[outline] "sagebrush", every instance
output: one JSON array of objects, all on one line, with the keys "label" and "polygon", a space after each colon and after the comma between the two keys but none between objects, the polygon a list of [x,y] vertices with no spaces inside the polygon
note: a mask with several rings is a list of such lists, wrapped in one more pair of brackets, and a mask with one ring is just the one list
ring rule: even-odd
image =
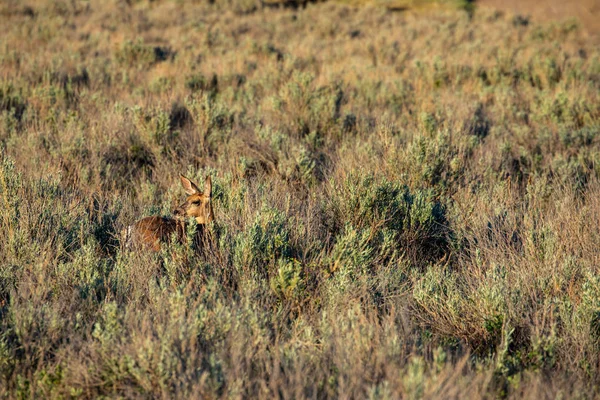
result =
[{"label": "sagebrush", "polygon": [[[0,4],[3,31],[0,44],[0,397],[5,398],[541,398],[600,397],[600,49],[573,20],[546,23],[478,8],[442,8],[416,14],[327,2],[294,9],[266,7],[255,1],[43,1]],[[183,198],[179,173],[201,182],[210,174],[215,220],[208,225],[210,242],[199,250],[190,241],[174,242],[155,253],[127,249],[118,233],[143,216],[168,215]]]}]

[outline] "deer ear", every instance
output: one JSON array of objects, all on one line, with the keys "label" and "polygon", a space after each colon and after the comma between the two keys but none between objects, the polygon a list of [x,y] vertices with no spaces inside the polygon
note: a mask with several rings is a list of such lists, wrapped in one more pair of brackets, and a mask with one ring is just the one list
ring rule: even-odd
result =
[{"label": "deer ear", "polygon": [[208,175],[205,180],[204,191],[204,195],[208,197],[211,197],[212,191],[212,181],[210,175]]},{"label": "deer ear", "polygon": [[180,177],[181,183],[186,193],[186,194],[191,195],[196,194],[200,192],[197,186],[190,180],[181,174]]}]

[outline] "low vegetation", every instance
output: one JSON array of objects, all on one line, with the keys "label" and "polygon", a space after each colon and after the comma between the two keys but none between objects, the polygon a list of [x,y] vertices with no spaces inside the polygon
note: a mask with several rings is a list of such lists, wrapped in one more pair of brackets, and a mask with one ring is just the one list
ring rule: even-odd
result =
[{"label": "low vegetation", "polygon": [[[0,7],[0,223],[0,398],[595,398],[600,394],[600,51],[573,20],[539,23],[527,17],[468,7],[441,7],[415,14],[330,2],[276,8],[252,0],[178,1],[55,1],[4,2]],[[120,240],[119,231],[143,216],[168,214],[185,197],[178,180],[180,172],[198,182],[212,175],[214,218],[206,244],[172,242],[157,253],[129,250]]]}]

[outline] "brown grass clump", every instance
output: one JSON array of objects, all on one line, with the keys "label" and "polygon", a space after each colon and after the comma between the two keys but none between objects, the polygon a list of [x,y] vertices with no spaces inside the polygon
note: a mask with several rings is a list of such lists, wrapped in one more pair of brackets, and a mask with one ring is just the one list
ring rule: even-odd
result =
[{"label": "brown grass clump", "polygon": [[[379,6],[358,7],[338,2],[295,2],[299,7],[269,7],[255,0],[86,2],[44,0],[1,4],[0,111],[0,398],[517,398],[598,397],[600,393],[600,230],[600,51],[584,26],[571,20],[550,22],[476,7],[470,2],[411,2],[419,11],[404,14]],[[197,182],[210,174],[215,221],[209,224],[202,253],[193,244],[194,229],[152,254],[127,249],[117,233],[143,216],[166,215],[182,200],[177,178],[180,173]]]}]

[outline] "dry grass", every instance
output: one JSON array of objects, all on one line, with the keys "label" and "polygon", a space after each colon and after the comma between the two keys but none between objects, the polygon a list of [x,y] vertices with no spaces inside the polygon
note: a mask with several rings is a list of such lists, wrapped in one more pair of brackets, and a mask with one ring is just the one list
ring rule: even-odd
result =
[{"label": "dry grass", "polygon": [[[423,13],[399,13],[376,7],[357,8],[329,1],[298,8],[269,8],[254,0],[68,2],[4,2],[0,7],[0,49],[0,398],[543,398],[600,396],[600,231],[600,51],[588,34],[572,20],[544,23],[486,9],[443,7]],[[212,239],[202,251],[193,244],[170,244],[157,255],[125,250],[117,233],[141,216],[167,214],[184,196],[177,179],[179,172],[197,181],[211,173],[216,222],[209,227]]]},{"label": "dry grass", "polygon": [[482,0],[477,3],[482,7],[488,7],[492,9],[501,10],[535,19],[537,21],[543,21],[547,22],[558,21],[570,18],[577,19],[581,25],[583,30],[597,43],[600,38],[600,2],[597,0],[555,0],[531,1],[513,0]]}]

